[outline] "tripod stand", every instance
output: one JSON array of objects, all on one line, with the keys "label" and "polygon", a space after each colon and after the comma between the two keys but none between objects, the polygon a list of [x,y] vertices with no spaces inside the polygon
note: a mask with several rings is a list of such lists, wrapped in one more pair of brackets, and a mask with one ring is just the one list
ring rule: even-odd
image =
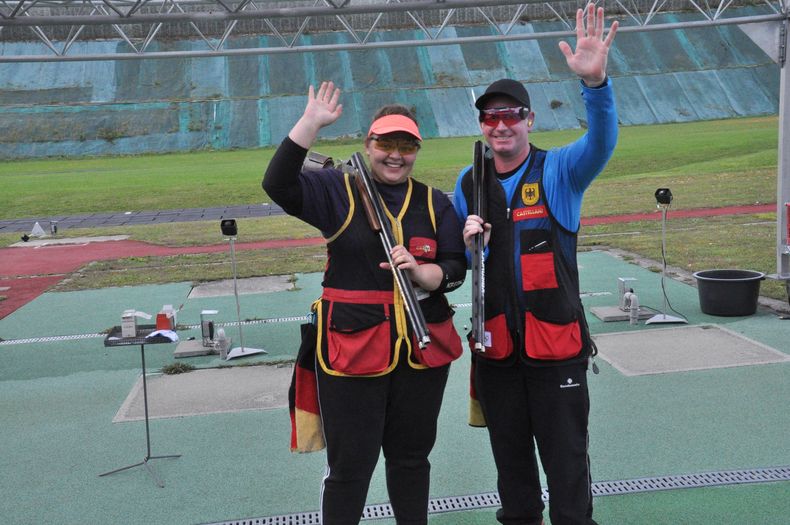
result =
[{"label": "tripod stand", "polygon": [[[141,351],[141,360],[144,406],[144,411],[146,442],[146,454],[142,461],[134,464],[119,468],[100,474],[99,477],[105,476],[140,466],[144,466],[159,488],[165,487],[163,481],[157,476],[155,472],[149,464],[149,460],[168,458],[180,458],[181,454],[151,456],[151,449],[147,389],[145,355],[145,343],[153,344],[161,342],[172,342],[168,339],[163,340],[151,339],[146,339],[145,336],[154,331],[154,327],[138,327],[138,332],[135,338],[121,339],[105,340],[105,346],[111,346],[132,345],[139,344]],[[113,331],[110,336],[116,335]]]}]

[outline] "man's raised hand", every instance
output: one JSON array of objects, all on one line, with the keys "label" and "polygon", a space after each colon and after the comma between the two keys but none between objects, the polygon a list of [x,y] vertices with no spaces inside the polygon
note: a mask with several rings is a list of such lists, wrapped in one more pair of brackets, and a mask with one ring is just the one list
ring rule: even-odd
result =
[{"label": "man's raised hand", "polygon": [[604,39],[604,11],[602,7],[597,8],[591,3],[584,9],[578,9],[576,15],[576,35],[577,39],[575,52],[567,42],[561,41],[558,46],[566,59],[569,68],[581,78],[587,86],[596,87],[602,84],[606,77],[606,70],[608,54],[611,44],[614,39],[619,23],[614,20],[608,33]]}]

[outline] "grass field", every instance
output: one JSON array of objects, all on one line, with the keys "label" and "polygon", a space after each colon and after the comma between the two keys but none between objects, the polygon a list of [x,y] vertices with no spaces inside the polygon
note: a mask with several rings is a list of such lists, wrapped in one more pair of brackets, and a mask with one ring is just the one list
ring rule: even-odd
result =
[{"label": "grass field", "polygon": [[[270,202],[260,187],[261,177],[275,149],[268,148],[252,150],[214,151],[160,155],[7,161],[0,164],[0,219],[97,212],[203,207]],[[776,176],[778,125],[776,117],[755,118],[622,128],[614,156],[593,187],[607,187],[601,182],[623,185],[622,195],[608,195],[618,200],[598,199],[595,192],[588,195],[586,213],[595,215],[627,212],[640,203],[619,200],[630,194],[644,198],[645,205],[652,203],[652,191],[641,194],[641,183],[652,184],[655,179],[669,180],[676,186],[699,181],[701,176],[730,174],[728,187],[721,189],[694,184],[693,192],[675,191],[679,208],[724,204],[752,197],[752,175],[766,169],[762,176]],[[425,140],[414,173],[420,180],[445,191],[452,190],[460,169],[471,162],[473,140],[468,137]],[[536,146],[546,148],[567,143],[579,137],[581,130],[536,133],[531,138]],[[341,144],[319,143],[314,149],[335,158],[347,158],[362,146],[357,142]],[[768,196],[775,200],[774,183]],[[738,175],[749,175],[748,184]]]},{"label": "grass field", "polygon": [[[777,117],[741,119],[621,128],[618,147],[609,165],[586,193],[583,215],[594,216],[654,211],[656,187],[670,187],[674,195],[672,210],[775,202],[778,129]],[[124,157],[22,161],[0,163],[0,218],[40,217],[59,214],[200,207],[271,202],[260,187],[260,180],[274,148],[252,150]],[[670,210],[668,264],[692,271],[711,268],[748,268],[770,273],[776,272],[776,215],[722,217],[713,219],[672,219]],[[91,265],[61,285],[61,289],[87,288],[148,282],[201,281],[227,277],[225,254],[163,258],[144,258]],[[445,191],[452,190],[458,171],[470,162],[472,138],[431,139],[424,143],[414,173],[421,180]],[[615,247],[660,261],[660,222],[652,221],[588,227],[580,231],[581,247]],[[213,222],[63,231],[63,236],[125,234],[140,240],[168,245],[198,245],[224,242]],[[285,274],[322,269],[325,262],[318,249],[239,253],[239,275]],[[289,217],[239,220],[240,241],[316,236],[319,232]],[[532,143],[545,149],[574,140],[581,130],[534,133]],[[358,143],[333,144],[321,143],[313,149],[337,158],[346,158],[360,147]],[[761,293],[780,299],[787,298],[783,284],[765,281]],[[0,236],[0,243],[7,245],[19,239],[17,235]]]}]

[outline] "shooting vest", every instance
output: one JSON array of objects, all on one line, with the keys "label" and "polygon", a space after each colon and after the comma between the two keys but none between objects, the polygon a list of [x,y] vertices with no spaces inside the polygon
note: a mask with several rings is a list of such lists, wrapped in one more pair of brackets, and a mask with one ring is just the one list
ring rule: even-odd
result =
[{"label": "shooting vest", "polygon": [[[494,175],[486,178],[486,219],[492,226],[485,267],[485,351],[478,354],[482,358],[512,365],[518,355],[529,364],[543,366],[585,360],[590,354],[593,347],[579,295],[579,281],[576,260],[576,233],[565,229],[552,215],[543,188],[543,170],[546,152],[531,146],[531,154],[527,162],[515,176],[520,177],[511,200],[507,203],[503,186]],[[465,173],[461,186],[468,205],[471,206],[472,182],[471,169]],[[488,173],[495,173],[492,162]]]},{"label": "shooting vest", "polygon": [[[408,322],[404,303],[396,287],[392,272],[378,267],[387,258],[379,235],[371,229],[354,185],[346,173],[345,183],[350,203],[348,216],[338,232],[327,240],[328,261],[324,276],[322,299],[317,304],[318,337],[317,346],[318,361],[324,372],[333,375],[374,376],[390,373],[404,357],[410,366],[417,369],[445,365],[462,354],[461,341],[452,324],[452,310],[442,292],[418,293],[419,300],[432,341],[424,350],[417,345]],[[420,264],[434,262],[437,255],[436,223],[430,187],[408,178],[405,199],[395,216],[384,205],[397,244],[403,244]]]}]

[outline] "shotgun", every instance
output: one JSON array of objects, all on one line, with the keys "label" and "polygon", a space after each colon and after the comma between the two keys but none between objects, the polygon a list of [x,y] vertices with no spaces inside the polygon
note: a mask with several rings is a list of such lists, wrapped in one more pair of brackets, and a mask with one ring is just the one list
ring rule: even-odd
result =
[{"label": "shotgun", "polygon": [[360,153],[353,153],[350,162],[355,183],[359,191],[365,213],[372,230],[378,233],[384,249],[400,294],[404,302],[407,316],[419,346],[423,350],[430,342],[429,331],[412,283],[401,269],[396,267],[392,260],[391,251],[395,243],[390,223],[385,213],[379,192],[371,178],[364,160]]},{"label": "shotgun", "polygon": [[[484,310],[485,290],[484,232],[475,235],[473,239],[473,245],[471,266],[472,276],[472,339],[474,343],[473,351],[485,352]],[[474,157],[472,171],[472,191],[471,214],[478,215],[485,221],[485,210],[486,158],[489,154],[485,145],[480,141],[475,141],[474,146]]]}]

